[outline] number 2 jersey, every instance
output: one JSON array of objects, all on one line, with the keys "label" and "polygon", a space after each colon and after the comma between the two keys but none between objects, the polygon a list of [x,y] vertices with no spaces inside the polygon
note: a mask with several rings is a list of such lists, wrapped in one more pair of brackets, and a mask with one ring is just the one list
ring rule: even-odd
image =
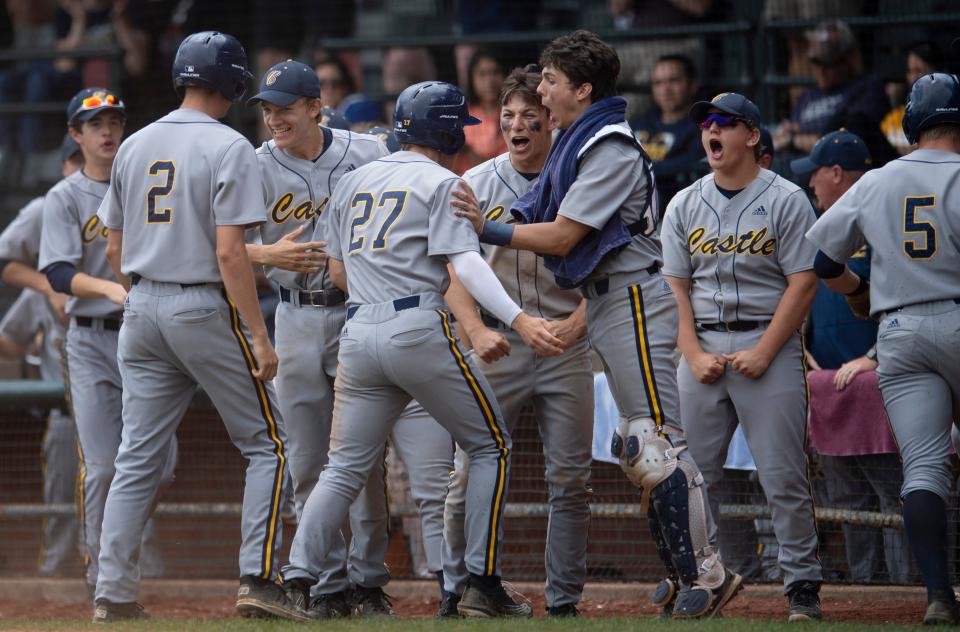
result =
[{"label": "number 2 jersey", "polygon": [[261,181],[253,146],[238,132],[199,111],[179,108],[134,134],[121,145],[113,165],[110,187],[97,214],[109,229],[123,231],[121,270],[126,275],[136,274],[153,281],[183,283],[213,283],[221,281],[216,251],[216,226],[261,224],[265,218]]},{"label": "number 2 jersey", "polygon": [[878,169],[867,172],[819,219],[806,235],[823,253],[836,262],[844,262],[866,243],[871,246],[871,313],[876,314],[907,305],[960,297],[960,154],[926,149],[919,149]]},{"label": "number 2 jersey", "polygon": [[410,151],[400,151],[370,163],[343,176],[334,191],[329,210],[322,215],[317,234],[326,236],[329,256],[344,262],[349,288],[348,305],[374,304],[422,293],[444,293],[449,284],[446,255],[470,251],[479,252],[479,241],[471,223],[454,215],[452,192],[460,181],[456,175],[425,156]]}]

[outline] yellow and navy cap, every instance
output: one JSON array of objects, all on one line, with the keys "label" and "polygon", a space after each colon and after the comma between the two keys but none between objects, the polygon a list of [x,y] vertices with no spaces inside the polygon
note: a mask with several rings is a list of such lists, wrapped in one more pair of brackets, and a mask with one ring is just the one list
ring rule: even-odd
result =
[{"label": "yellow and navy cap", "polygon": [[97,87],[89,87],[81,90],[72,97],[67,108],[67,117],[68,123],[81,123],[89,120],[102,111],[112,110],[118,111],[125,116],[125,106],[121,99],[113,93],[105,88]]},{"label": "yellow and navy cap", "polygon": [[872,166],[872,160],[869,150],[864,142],[859,136],[841,128],[842,129],[824,135],[813,147],[809,156],[793,160],[790,165],[793,172],[798,175],[806,175],[821,167],[838,166],[845,170],[858,171],[868,171]]},{"label": "yellow and navy cap", "polygon": [[289,106],[302,97],[315,98],[321,98],[321,84],[315,72],[309,65],[296,61],[288,60],[276,64],[266,71],[260,81],[258,92],[247,101],[247,105],[251,106],[261,102],[266,102],[282,107]]}]

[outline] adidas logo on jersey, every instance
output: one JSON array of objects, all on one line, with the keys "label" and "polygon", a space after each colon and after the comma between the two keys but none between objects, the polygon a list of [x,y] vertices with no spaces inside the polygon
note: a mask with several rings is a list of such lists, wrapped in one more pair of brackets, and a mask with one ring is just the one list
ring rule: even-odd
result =
[{"label": "adidas logo on jersey", "polygon": [[899,322],[897,318],[894,318],[889,321],[887,325],[887,329],[898,328],[900,327]]},{"label": "adidas logo on jersey", "polygon": [[349,172],[355,169],[356,169],[356,165],[352,163],[349,163],[345,169],[345,172]]},{"label": "adidas logo on jersey", "polygon": [[759,207],[753,211],[752,215],[757,216],[767,216],[768,214],[764,206]]}]

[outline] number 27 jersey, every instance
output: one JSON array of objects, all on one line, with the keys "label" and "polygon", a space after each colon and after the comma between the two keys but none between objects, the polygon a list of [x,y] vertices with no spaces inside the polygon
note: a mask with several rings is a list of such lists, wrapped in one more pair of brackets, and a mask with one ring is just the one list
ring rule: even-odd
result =
[{"label": "number 27 jersey", "polygon": [[865,174],[825,213],[807,233],[807,238],[835,262],[844,262],[867,242],[871,248],[871,312],[875,314],[907,305],[960,297],[960,245],[957,240],[960,233],[960,155],[948,152],[920,149]]},{"label": "number 27 jersey", "polygon": [[265,218],[261,180],[253,146],[239,133],[201,112],[179,108],[136,133],[122,144],[114,162],[110,187],[97,214],[109,229],[123,231],[121,270],[126,275],[137,274],[152,281],[185,283],[208,283],[221,281],[216,251],[216,226],[260,224]]}]

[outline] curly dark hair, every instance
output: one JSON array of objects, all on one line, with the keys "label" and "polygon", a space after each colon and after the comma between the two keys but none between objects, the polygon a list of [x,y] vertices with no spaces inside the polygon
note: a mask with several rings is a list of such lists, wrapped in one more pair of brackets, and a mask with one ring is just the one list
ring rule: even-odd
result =
[{"label": "curly dark hair", "polygon": [[530,103],[542,107],[541,97],[537,92],[537,88],[541,80],[540,70],[538,64],[528,64],[527,66],[514,68],[505,79],[500,96],[500,106],[504,106],[513,96],[520,96]]},{"label": "curly dark hair", "polygon": [[595,102],[617,94],[616,85],[620,70],[620,60],[615,50],[592,32],[584,30],[578,30],[572,33],[556,38],[545,47],[540,58],[540,66],[545,67],[550,65],[564,73],[575,87],[588,83],[592,85],[591,101]]}]

